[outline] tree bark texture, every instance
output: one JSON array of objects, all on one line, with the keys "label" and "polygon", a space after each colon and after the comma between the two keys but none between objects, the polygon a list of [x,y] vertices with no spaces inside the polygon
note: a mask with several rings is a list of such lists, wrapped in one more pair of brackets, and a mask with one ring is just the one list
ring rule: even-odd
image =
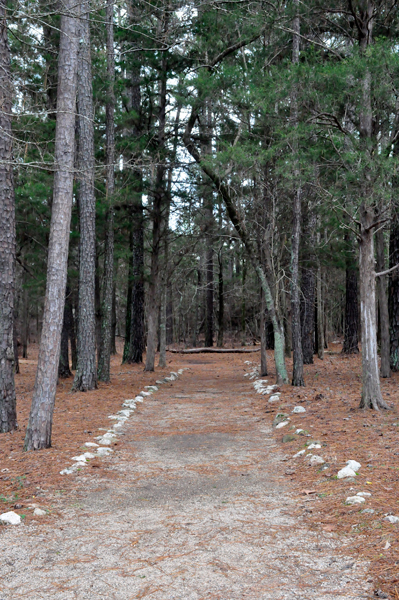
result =
[{"label": "tree bark texture", "polygon": [[[379,311],[381,340],[380,345],[381,365],[380,370],[382,378],[387,378],[391,376],[390,365],[390,343],[389,320],[388,300],[387,291],[387,276],[384,275],[377,278],[377,287]],[[376,266],[378,272],[382,272],[386,269],[385,260],[385,254],[384,233],[383,229],[379,229],[376,233]]]},{"label": "tree bark texture", "polygon": [[358,297],[358,278],[357,271],[353,265],[347,265],[346,272],[345,314],[344,341],[342,351],[345,354],[355,354],[359,353],[358,342],[358,324],[359,320]]},{"label": "tree bark texture", "polygon": [[78,9],[74,0],[64,0],[64,13],[61,17],[61,31],[58,72],[57,109],[55,147],[55,171],[48,257],[47,276],[43,321],[36,377],[28,426],[25,439],[25,450],[34,450],[51,446],[52,419],[55,399],[65,296],[73,186],[75,139],[75,120],[78,43]]},{"label": "tree bark texture", "polygon": [[[389,306],[390,340],[390,367],[393,372],[399,372],[399,270],[394,270],[389,276],[388,300]],[[391,225],[389,247],[389,267],[391,268],[399,263],[399,214],[397,211],[393,217]]]},{"label": "tree bark texture", "polygon": [[301,316],[303,364],[313,364],[313,357],[315,350],[315,315],[316,267],[316,258],[314,250],[315,246],[316,215],[312,205],[309,201],[304,218],[304,226],[303,261],[301,283]]},{"label": "tree bark texture", "polygon": [[360,408],[372,408],[377,410],[381,408],[388,408],[382,397],[380,386],[377,346],[376,325],[375,283],[373,226],[374,218],[374,211],[369,207],[362,205],[360,214],[361,222],[361,233],[359,263],[360,276],[361,330],[362,354],[362,394]]},{"label": "tree bark texture", "polygon": [[[302,192],[299,180],[300,173],[297,165],[298,157],[298,143],[295,138],[293,146],[294,148],[294,179],[298,186],[293,195],[293,215],[291,249],[291,316],[292,338],[293,360],[293,369],[292,386],[304,386],[303,358],[302,347],[300,313],[299,267],[299,251],[301,232],[301,214]],[[300,22],[298,14],[293,21],[293,39],[292,62],[295,66],[299,62]],[[295,83],[291,98],[291,118],[295,131],[298,126],[298,112],[297,87]],[[299,0],[294,0],[294,5],[298,10]]]},{"label": "tree bark texture", "polygon": [[107,0],[106,13],[107,45],[107,66],[108,96],[106,106],[106,170],[107,174],[106,197],[108,205],[105,228],[105,251],[104,264],[103,295],[101,311],[101,332],[100,351],[98,363],[98,380],[105,382],[110,382],[110,364],[112,341],[112,314],[114,271],[114,215],[113,204],[114,182],[115,146],[114,116],[115,106],[115,93],[114,89],[115,79],[114,38],[113,20],[114,4],[113,0]]},{"label": "tree bark texture", "polygon": [[15,283],[15,255],[16,251],[14,182],[13,177],[13,151],[11,126],[12,90],[10,72],[10,56],[8,43],[5,5],[1,1],[0,6],[0,210],[1,214],[0,229],[0,433],[11,431],[17,428],[16,401],[14,378],[14,305]]},{"label": "tree bark texture", "polygon": [[96,389],[97,385],[96,344],[95,299],[96,249],[95,242],[95,235],[96,203],[94,187],[94,170],[95,166],[94,149],[94,117],[91,62],[90,27],[90,0],[81,0],[80,43],[78,62],[78,85],[77,98],[78,120],[78,188],[80,237],[79,244],[79,311],[77,338],[77,366],[72,390],[86,391]]},{"label": "tree bark texture", "polygon": [[317,301],[316,318],[317,330],[316,334],[317,344],[317,354],[319,359],[322,360],[324,359],[324,348],[325,344],[324,339],[324,313],[323,308],[322,285],[322,271],[319,265],[317,272],[317,281],[316,285]]},{"label": "tree bark texture", "polygon": [[261,289],[261,298],[260,321],[260,337],[261,345],[260,372],[260,376],[263,377],[268,375],[267,366],[266,342],[267,338],[266,333],[266,308],[265,304],[263,291]]},{"label": "tree bark texture", "polygon": [[[68,321],[69,314],[68,313],[68,305],[69,299],[67,298],[65,299],[64,310],[63,323],[61,335],[60,357],[59,361],[58,374],[59,379],[66,379],[72,376],[72,373],[70,369],[69,356],[69,344],[70,324]],[[66,295],[69,294],[67,290]]]},{"label": "tree bark texture", "polygon": [[224,335],[224,288],[223,265],[223,248],[221,247],[218,254],[219,271],[218,278],[218,324],[217,347],[223,347]]},{"label": "tree bark texture", "polygon": [[[148,289],[147,316],[147,347],[145,371],[154,371],[157,345],[158,321],[161,302],[161,253],[162,239],[165,232],[166,202],[169,202],[165,184],[165,136],[167,89],[167,56],[165,50],[162,56],[159,87],[159,105],[158,128],[158,164],[156,170],[152,212],[152,238],[150,279]],[[160,27],[163,39],[166,39],[169,15],[165,10]]]}]

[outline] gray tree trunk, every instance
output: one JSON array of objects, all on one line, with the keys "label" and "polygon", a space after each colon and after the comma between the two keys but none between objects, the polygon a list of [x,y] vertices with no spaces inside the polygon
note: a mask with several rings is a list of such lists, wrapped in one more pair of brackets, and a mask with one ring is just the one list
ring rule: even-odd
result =
[{"label": "gray tree trunk", "polygon": [[64,0],[64,13],[61,17],[61,31],[58,73],[57,110],[55,145],[55,172],[48,258],[46,290],[42,329],[37,370],[30,415],[25,440],[25,450],[34,450],[51,446],[52,419],[55,399],[66,284],[70,226],[72,204],[75,142],[75,126],[78,42],[78,23],[79,11],[74,0]]},{"label": "gray tree trunk", "polygon": [[[292,338],[293,360],[293,371],[292,386],[304,386],[303,357],[301,336],[300,303],[299,274],[299,251],[301,232],[301,213],[302,191],[299,181],[300,172],[297,165],[298,157],[298,145],[297,140],[294,140],[294,181],[298,182],[298,186],[293,195],[293,217],[291,251],[291,316]],[[297,14],[293,21],[293,39],[292,62],[295,66],[299,62],[300,20]],[[291,97],[291,118],[294,128],[297,129],[298,123],[297,88],[295,84]],[[298,11],[299,0],[294,0],[294,5]]]},{"label": "gray tree trunk", "polygon": [[16,402],[14,378],[14,305],[15,281],[15,210],[13,168],[13,154],[11,124],[12,96],[12,90],[10,72],[10,57],[7,34],[6,12],[4,3],[0,3],[0,150],[0,212],[1,216],[0,229],[0,433],[11,431],[17,428]]},{"label": "gray tree trunk", "polygon": [[[381,343],[381,376],[388,379],[391,375],[390,364],[390,343],[389,320],[387,285],[387,276],[385,275],[377,278],[377,289],[380,321]],[[377,271],[381,272],[385,270],[385,253],[384,234],[383,229],[380,228],[376,233],[376,261]]]},{"label": "gray tree trunk", "polygon": [[266,333],[266,308],[263,291],[261,289],[261,299],[260,322],[260,338],[261,342],[260,359],[260,376],[263,377],[268,375],[267,365],[266,342],[267,338]]},{"label": "gray tree trunk", "polygon": [[90,28],[90,0],[81,0],[80,45],[78,64],[78,87],[77,98],[78,120],[78,186],[80,229],[79,254],[79,311],[77,341],[77,366],[72,390],[86,391],[97,388],[96,349],[95,296],[95,274],[96,268],[95,249],[95,230],[96,204],[94,188],[94,118],[91,61]]},{"label": "gray tree trunk", "polygon": [[107,0],[106,13],[107,45],[107,67],[108,95],[106,107],[106,164],[107,180],[106,193],[108,204],[105,229],[105,252],[104,263],[103,296],[101,311],[101,333],[100,350],[98,364],[98,380],[105,382],[110,382],[110,363],[112,344],[112,314],[114,267],[114,214],[113,205],[114,183],[115,143],[114,118],[115,102],[115,94],[114,90],[115,78],[114,39],[113,18],[114,4],[113,0]]}]

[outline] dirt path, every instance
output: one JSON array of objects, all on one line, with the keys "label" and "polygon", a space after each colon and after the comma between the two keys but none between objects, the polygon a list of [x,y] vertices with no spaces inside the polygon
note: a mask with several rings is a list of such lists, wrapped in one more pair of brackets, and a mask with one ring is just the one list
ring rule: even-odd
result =
[{"label": "dirt path", "polygon": [[126,600],[144,598],[155,600],[247,599],[304,600],[358,599],[371,597],[370,586],[366,581],[366,565],[357,563],[342,551],[347,541],[328,533],[316,533],[308,529],[297,514],[298,501],[283,479],[287,466],[276,451],[263,415],[255,405],[255,394],[239,368],[225,357],[213,357],[201,359],[185,358],[181,364],[191,367],[178,381],[164,387],[144,402],[123,428],[122,440],[112,459],[106,459],[108,466],[104,476],[97,477],[93,468],[78,477],[81,482],[77,498],[59,503],[61,515],[49,525],[43,520],[36,525],[3,528],[0,546],[0,600],[27,598],[31,600],[104,599]]}]

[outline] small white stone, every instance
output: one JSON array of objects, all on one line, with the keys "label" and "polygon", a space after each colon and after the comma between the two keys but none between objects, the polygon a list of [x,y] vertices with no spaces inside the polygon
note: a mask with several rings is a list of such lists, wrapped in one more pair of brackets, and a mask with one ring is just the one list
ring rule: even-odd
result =
[{"label": "small white stone", "polygon": [[103,457],[101,456],[106,456],[112,453],[113,451],[112,449],[105,447],[100,447],[97,451],[97,455]]},{"label": "small white stone", "polygon": [[78,456],[72,457],[72,460],[79,462],[85,462],[86,460],[94,458],[95,456],[93,453],[87,452],[83,454]]},{"label": "small white stone", "polygon": [[293,410],[292,412],[297,414],[300,413],[305,413],[306,411],[306,409],[304,407],[300,406],[296,406]]},{"label": "small white stone", "polygon": [[139,395],[135,397],[134,401],[137,402],[143,402],[144,397],[141,395]]},{"label": "small white stone", "polygon": [[294,458],[300,457],[304,455],[306,451],[305,449],[302,450],[296,453],[293,457]]},{"label": "small white stone", "polygon": [[270,396],[268,402],[271,403],[276,402],[280,400],[280,394],[272,394],[274,395]]},{"label": "small white stone", "polygon": [[320,449],[321,447],[321,445],[319,444],[313,443],[308,446],[308,450],[315,449]]},{"label": "small white stone", "polygon": [[384,520],[385,520],[393,524],[399,523],[399,517],[391,515],[387,515]]},{"label": "small white stone", "polygon": [[182,374],[184,373],[184,369],[180,369],[176,372],[181,375]]},{"label": "small white stone", "polygon": [[35,508],[33,514],[35,516],[45,516],[47,514],[46,511],[39,508]]},{"label": "small white stone", "polygon": [[20,515],[19,515],[13,511],[9,511],[11,512],[4,513],[0,515],[0,521],[1,521],[8,524],[15,525],[19,524],[21,523],[21,519]]},{"label": "small white stone", "polygon": [[276,425],[276,429],[280,429],[284,427],[289,424],[289,421],[283,421]]},{"label": "small white stone", "polygon": [[361,504],[365,502],[365,498],[361,497],[356,495],[357,496],[347,497],[345,503],[351,505],[357,504]]},{"label": "small white stone", "polygon": [[295,434],[299,434],[303,432],[304,432],[304,430],[299,428],[299,430],[298,428],[295,432]]},{"label": "small white stone", "polygon": [[122,415],[120,416],[125,417],[127,418],[130,417],[131,413],[131,411],[126,409],[121,409],[123,410],[118,411],[118,415]]},{"label": "small white stone", "polygon": [[66,475],[74,473],[76,470],[77,469],[70,468],[66,468],[60,471],[61,476],[62,475]]},{"label": "small white stone", "polygon": [[350,468],[354,471],[358,471],[361,467],[361,464],[358,462],[354,460],[348,460],[346,464]]},{"label": "small white stone", "polygon": [[347,466],[346,466],[337,473],[337,478],[340,479],[348,477],[355,477],[356,475],[355,471],[352,471],[354,470]]},{"label": "small white stone", "polygon": [[97,444],[93,442],[87,442],[83,444],[85,445],[83,446],[90,447],[98,447],[98,444]]},{"label": "small white stone", "polygon": [[158,380],[156,380],[156,384],[161,385],[165,382],[164,381]]},{"label": "small white stone", "polygon": [[359,492],[355,495],[362,497],[371,497],[372,494],[368,492]]},{"label": "small white stone", "polygon": [[309,462],[310,466],[315,466],[320,464],[324,464],[325,461],[324,460],[321,456],[315,455],[314,455],[310,458]]}]

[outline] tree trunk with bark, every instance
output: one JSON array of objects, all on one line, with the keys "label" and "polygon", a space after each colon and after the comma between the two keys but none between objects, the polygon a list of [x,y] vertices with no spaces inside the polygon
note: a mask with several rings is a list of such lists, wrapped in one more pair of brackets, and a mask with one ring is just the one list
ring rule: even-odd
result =
[{"label": "tree trunk with bark", "polygon": [[[300,310],[299,269],[299,250],[301,234],[301,214],[302,190],[299,181],[300,175],[297,163],[298,161],[298,143],[296,138],[293,145],[294,149],[294,180],[298,186],[293,195],[293,216],[291,250],[291,318],[292,338],[293,360],[293,369],[292,386],[304,386],[303,356],[302,349]],[[294,65],[298,65],[299,59],[300,27],[300,20],[297,14],[293,21],[293,29],[294,33],[293,38],[292,61]],[[298,127],[298,93],[296,83],[291,96],[291,120],[296,131]],[[298,11],[299,0],[294,0],[294,5]]]},{"label": "tree trunk with bark", "polygon": [[[61,337],[60,355],[58,371],[58,377],[61,379],[66,379],[72,377],[72,373],[70,369],[69,356],[69,343],[70,329],[69,316],[68,305],[69,299],[66,298],[64,308],[64,313],[62,330]],[[67,290],[66,295],[69,294]]]},{"label": "tree trunk with bark", "polygon": [[61,32],[59,56],[55,150],[55,172],[48,258],[46,290],[42,329],[36,377],[28,426],[25,439],[25,450],[35,450],[51,446],[52,421],[56,389],[66,286],[70,225],[72,204],[75,140],[75,121],[78,45],[78,23],[79,11],[74,0],[64,0],[64,12],[61,17]]},{"label": "tree trunk with bark", "polygon": [[96,249],[95,244],[95,235],[96,203],[94,187],[94,170],[95,166],[94,147],[94,117],[91,60],[90,29],[90,0],[81,0],[80,45],[78,61],[78,88],[77,97],[78,119],[78,186],[80,235],[79,246],[79,312],[77,338],[77,363],[75,376],[72,389],[76,391],[85,391],[97,389],[96,342],[95,298]]},{"label": "tree trunk with bark", "polygon": [[217,347],[223,347],[224,335],[224,288],[223,265],[223,248],[221,247],[218,254],[219,269],[218,282],[218,328],[217,343]]},{"label": "tree trunk with bark", "polygon": [[315,300],[316,282],[316,258],[314,249],[316,241],[315,233],[316,229],[316,215],[311,202],[309,202],[304,217],[304,242],[303,261],[301,283],[301,316],[303,364],[313,364],[313,357],[315,350],[315,308],[316,304]]},{"label": "tree trunk with bark", "polygon": [[[380,344],[381,366],[381,376],[388,379],[391,375],[390,366],[390,340],[388,303],[386,274],[377,278],[377,287],[380,323],[381,340]],[[376,263],[377,271],[381,272],[385,271],[385,255],[384,232],[381,228],[376,231]]]},{"label": "tree trunk with bark", "polygon": [[261,345],[260,370],[260,378],[268,375],[267,365],[266,342],[267,338],[266,333],[266,308],[263,293],[261,289],[261,299],[260,322],[260,337]]},{"label": "tree trunk with bark", "polygon": [[[390,340],[390,367],[393,372],[399,372],[399,270],[397,269],[390,273],[389,278],[388,298],[389,308]],[[399,213],[395,211],[391,225],[389,247],[389,269],[399,263]]]},{"label": "tree trunk with bark", "polygon": [[106,189],[107,211],[105,229],[105,245],[103,291],[103,296],[101,310],[101,332],[100,351],[98,363],[98,380],[105,382],[110,382],[110,364],[112,344],[112,311],[114,276],[114,213],[113,204],[114,182],[115,146],[114,116],[115,108],[115,93],[114,89],[115,81],[114,36],[113,20],[114,0],[107,0],[106,13],[107,47],[107,66],[108,96],[106,106],[106,166],[107,178]]},{"label": "tree trunk with bark", "polygon": [[359,354],[358,341],[358,324],[359,320],[358,297],[358,277],[357,272],[353,265],[347,265],[346,274],[345,314],[344,341],[342,351],[345,354]]},{"label": "tree trunk with bark", "polygon": [[12,89],[10,71],[10,55],[8,43],[5,4],[1,2],[0,7],[0,153],[0,210],[1,214],[0,229],[0,434],[17,429],[16,398],[14,376],[14,305],[15,283],[15,209],[13,167],[13,153],[11,125],[12,101]]}]

